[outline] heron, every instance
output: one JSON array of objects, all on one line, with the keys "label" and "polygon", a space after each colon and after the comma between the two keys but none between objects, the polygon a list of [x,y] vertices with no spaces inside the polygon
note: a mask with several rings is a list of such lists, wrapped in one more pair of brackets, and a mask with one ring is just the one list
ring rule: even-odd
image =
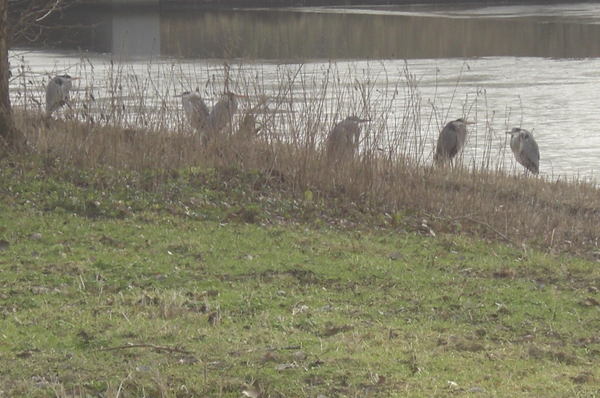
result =
[{"label": "heron", "polygon": [[327,159],[332,160],[336,159],[349,158],[353,157],[357,151],[359,146],[359,140],[361,132],[361,128],[360,123],[368,122],[370,119],[362,119],[352,114],[342,121],[336,124],[330,132],[327,138],[326,145],[326,153]]},{"label": "heron", "polygon": [[438,138],[436,152],[434,156],[434,161],[440,161],[447,159],[451,161],[458,154],[465,144],[468,132],[466,126],[475,123],[461,118],[458,119],[447,123],[440,133]]},{"label": "heron", "polygon": [[219,132],[232,122],[233,116],[237,111],[238,105],[238,98],[246,98],[231,92],[228,92],[221,96],[220,100],[215,104],[209,115],[210,126],[214,132]]},{"label": "heron", "polygon": [[251,111],[246,112],[244,116],[241,120],[237,131],[237,135],[242,138],[251,139],[257,136],[261,129],[260,125],[257,127],[256,117],[254,113],[250,110]]},{"label": "heron", "polygon": [[188,120],[192,127],[197,130],[202,131],[209,125],[209,110],[197,89],[194,93],[187,91],[178,96],[182,98],[182,104]]},{"label": "heron", "polygon": [[72,87],[72,81],[80,79],[79,77],[72,77],[66,74],[57,76],[50,80],[46,88],[46,116],[50,117],[53,112],[66,104],[68,105],[69,93]]},{"label": "heron", "polygon": [[539,172],[539,161],[540,159],[539,148],[531,132],[517,127],[513,127],[512,130],[505,133],[511,135],[510,146],[518,163],[522,165],[530,172],[537,175]]}]

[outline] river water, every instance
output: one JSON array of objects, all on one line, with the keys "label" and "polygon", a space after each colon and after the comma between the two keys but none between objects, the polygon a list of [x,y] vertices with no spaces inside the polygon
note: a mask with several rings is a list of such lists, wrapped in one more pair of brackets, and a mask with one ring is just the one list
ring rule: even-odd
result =
[{"label": "river water", "polygon": [[242,109],[259,109],[269,133],[285,136],[316,129],[322,138],[334,123],[351,113],[372,119],[364,128],[365,144],[388,153],[410,156],[424,163],[430,162],[437,135],[446,122],[463,116],[474,121],[462,162],[479,167],[497,167],[521,172],[509,149],[505,132],[516,125],[532,131],[541,149],[540,173],[550,178],[576,177],[594,180],[600,171],[600,135],[597,131],[600,102],[600,4],[586,3],[545,6],[502,6],[337,8],[207,11],[193,9],[75,12],[72,20],[94,24],[94,30],[74,28],[44,38],[45,46],[18,46],[11,53],[13,106],[39,112],[44,99],[44,87],[50,76],[65,73],[79,77],[72,94],[73,110],[62,110],[59,118],[71,113],[78,117],[135,125],[158,126],[179,131],[188,128],[176,93],[199,88],[210,107],[225,89],[248,95],[241,105]]}]

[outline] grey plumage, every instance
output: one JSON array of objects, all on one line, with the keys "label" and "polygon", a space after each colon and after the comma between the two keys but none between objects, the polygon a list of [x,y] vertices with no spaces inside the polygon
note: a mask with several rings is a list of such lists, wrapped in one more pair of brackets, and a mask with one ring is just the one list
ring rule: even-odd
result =
[{"label": "grey plumage", "polygon": [[209,115],[209,119],[210,125],[214,132],[219,132],[232,122],[233,115],[237,112],[238,104],[237,94],[230,92],[226,92],[214,106]]},{"label": "grey plumage", "polygon": [[329,161],[353,157],[358,150],[361,131],[360,123],[367,122],[369,119],[361,119],[356,116],[348,116],[347,118],[335,125],[328,135],[326,143],[326,156]]},{"label": "grey plumage", "polygon": [[194,129],[201,131],[208,127],[209,121],[209,110],[198,91],[192,92],[187,91],[182,94],[182,102],[188,121]]},{"label": "grey plumage", "polygon": [[50,80],[46,88],[46,116],[50,116],[53,112],[68,103],[69,97],[69,93],[72,87],[72,80],[77,79],[67,75],[59,75]]},{"label": "grey plumage", "polygon": [[539,147],[532,134],[527,130],[515,127],[511,131],[506,133],[511,135],[510,144],[511,149],[513,152],[517,161],[533,174],[539,174],[539,159],[540,161]]},{"label": "grey plumage", "polygon": [[434,161],[451,160],[463,149],[466,142],[468,132],[467,127],[468,124],[473,124],[473,122],[468,122],[464,119],[461,118],[447,123],[440,133],[438,138],[436,150],[434,157]]}]

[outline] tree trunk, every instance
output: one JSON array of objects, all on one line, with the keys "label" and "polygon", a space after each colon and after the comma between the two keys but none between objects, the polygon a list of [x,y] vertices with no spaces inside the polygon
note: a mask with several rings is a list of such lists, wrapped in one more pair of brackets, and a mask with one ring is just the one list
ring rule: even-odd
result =
[{"label": "tree trunk", "polygon": [[26,137],[15,125],[10,101],[9,90],[10,69],[9,68],[8,51],[10,46],[8,15],[8,0],[0,0],[0,152],[4,152],[5,150],[18,151],[25,148],[26,144]]}]

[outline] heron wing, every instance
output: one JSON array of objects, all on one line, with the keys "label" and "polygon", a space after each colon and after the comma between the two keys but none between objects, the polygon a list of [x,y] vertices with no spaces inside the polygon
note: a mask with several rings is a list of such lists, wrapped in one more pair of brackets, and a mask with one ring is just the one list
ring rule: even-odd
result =
[{"label": "heron wing", "polygon": [[230,122],[232,118],[232,114],[229,109],[228,102],[221,99],[213,108],[209,115],[209,120],[213,128],[218,131],[222,129]]},{"label": "heron wing", "polygon": [[55,78],[48,83],[46,90],[46,113],[50,114],[58,108],[64,104],[64,96],[62,88],[62,83]]},{"label": "heron wing", "polygon": [[441,156],[453,158],[458,152],[459,148],[458,136],[458,132],[456,127],[454,123],[448,123],[442,130],[439,135],[437,145],[436,152],[436,156]]},{"label": "heron wing", "polygon": [[538,144],[537,143],[531,134],[525,132],[522,136],[522,149],[520,155],[520,163],[524,165],[527,169],[536,174],[538,173],[539,169],[539,161],[540,157]]},{"label": "heron wing", "polygon": [[192,108],[192,113],[191,117],[194,123],[200,127],[204,127],[208,122],[209,116],[209,112],[208,108],[202,98],[198,97],[198,98],[191,102]]},{"label": "heron wing", "polygon": [[199,117],[203,118],[207,118],[209,115],[209,111],[207,106],[202,99],[200,99],[194,103],[193,106],[194,111]]},{"label": "heron wing", "polygon": [[327,139],[326,148],[327,157],[336,156],[341,157],[348,156],[352,156],[358,148],[360,133],[360,127],[356,121],[346,119],[344,121],[337,123],[331,131]]},{"label": "heron wing", "polygon": [[346,119],[346,120],[342,122],[338,125],[342,128],[346,144],[350,150],[356,150],[358,147],[360,137],[361,129],[359,124],[355,121]]}]

